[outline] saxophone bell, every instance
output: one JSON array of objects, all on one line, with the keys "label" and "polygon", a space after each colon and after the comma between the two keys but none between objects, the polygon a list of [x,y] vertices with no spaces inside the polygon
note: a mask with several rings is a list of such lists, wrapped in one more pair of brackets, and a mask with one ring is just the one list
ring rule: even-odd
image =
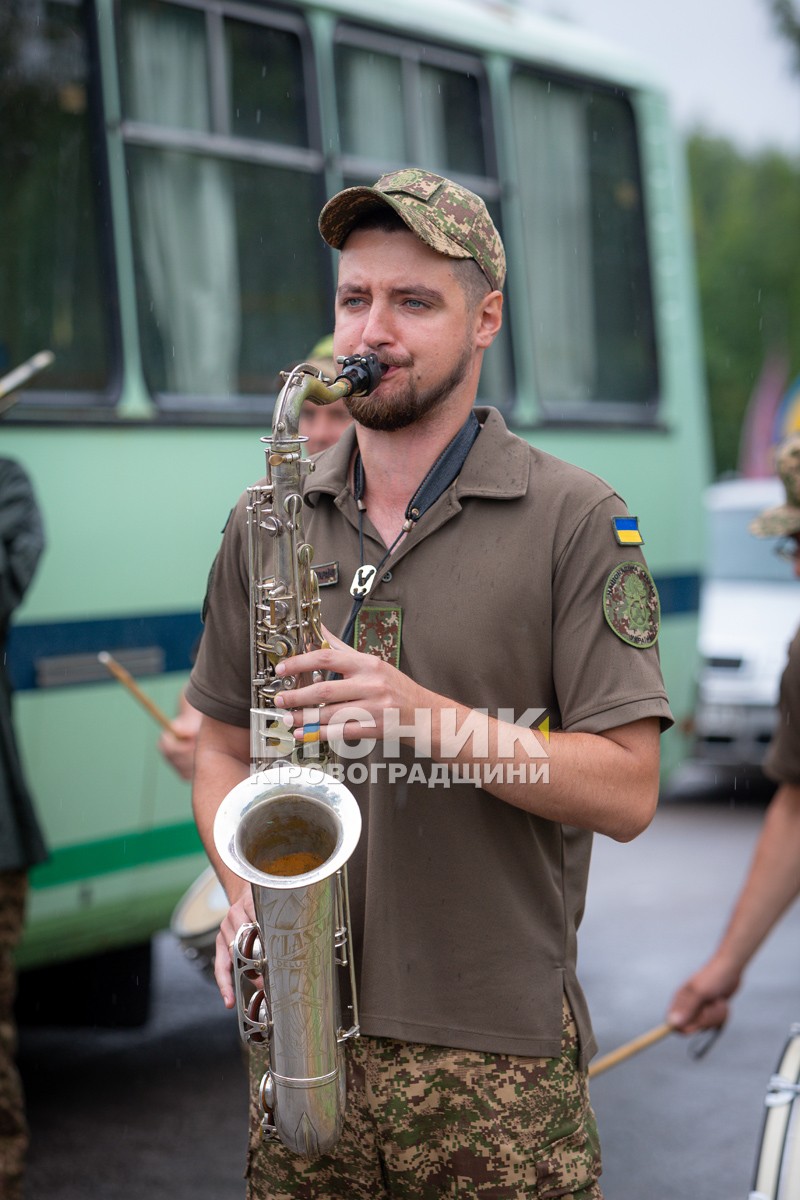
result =
[{"label": "saxophone bell", "polygon": [[[342,1044],[359,1031],[346,882],[346,865],[360,838],[361,817],[357,802],[345,786],[317,769],[282,763],[243,781],[225,797],[215,820],[214,839],[225,865],[251,885],[257,922],[240,927],[234,943],[234,971],[240,1034],[245,1044],[269,1042],[269,1067],[259,1087],[265,1114],[261,1126],[267,1137],[278,1137],[291,1150],[310,1159],[330,1151],[339,1139],[344,1116],[345,1078]],[[349,967],[353,1019],[346,1028],[333,1014],[342,1014],[337,967]],[[260,975],[264,989],[252,995],[252,980]]]}]

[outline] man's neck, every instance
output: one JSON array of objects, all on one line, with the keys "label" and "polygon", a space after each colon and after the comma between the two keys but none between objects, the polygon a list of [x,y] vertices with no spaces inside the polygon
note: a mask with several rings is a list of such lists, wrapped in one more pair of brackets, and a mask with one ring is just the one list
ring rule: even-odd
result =
[{"label": "man's neck", "polygon": [[455,410],[432,412],[406,428],[389,432],[369,429],[357,424],[356,435],[365,475],[364,503],[376,502],[399,505],[404,509],[433,464],[456,435],[468,417],[471,407],[465,404]]},{"label": "man's neck", "polygon": [[364,486],[362,502],[386,546],[392,544],[402,527],[408,505],[433,465],[462,427],[471,410],[467,408],[463,412],[431,413],[407,428],[390,432],[371,430],[357,425],[357,440],[362,463]]}]

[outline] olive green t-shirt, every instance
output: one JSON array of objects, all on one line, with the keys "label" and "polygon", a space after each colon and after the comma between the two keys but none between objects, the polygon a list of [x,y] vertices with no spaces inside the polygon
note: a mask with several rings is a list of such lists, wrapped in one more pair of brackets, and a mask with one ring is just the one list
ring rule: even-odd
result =
[{"label": "olive green t-shirt", "polygon": [[[619,580],[641,592],[648,578],[639,546],[618,544],[612,519],[628,516],[624,503],[604,481],[538,450],[509,432],[497,411],[477,410],[483,427],[457,479],[431,507],[383,566],[367,605],[400,615],[399,667],[425,688],[490,714],[540,725],[545,713],[552,728],[598,733],[651,715],[672,723],[655,645],[642,646],[631,606],[622,591],[622,619],[604,598]],[[365,782],[348,782],[362,809],[363,832],[349,869],[362,1031],[367,1034],[498,1053],[553,1056],[560,1053],[562,993],[566,990],[577,1019],[584,1059],[595,1050],[588,1013],[576,976],[577,932],[584,908],[592,834],[515,809],[471,782],[457,781],[401,746],[399,758],[385,762],[379,745],[365,763]],[[228,523],[209,589],[204,635],[187,694],[191,703],[212,718],[239,726],[249,725],[248,558],[243,497]],[[348,588],[360,563],[357,507],[346,482],[355,439],[352,429],[318,459],[305,484],[305,533],[321,571],[323,623],[337,635],[344,629],[353,601]],[[377,566],[386,551],[365,513],[364,560]],[[654,636],[657,612],[645,587],[644,642]]]}]

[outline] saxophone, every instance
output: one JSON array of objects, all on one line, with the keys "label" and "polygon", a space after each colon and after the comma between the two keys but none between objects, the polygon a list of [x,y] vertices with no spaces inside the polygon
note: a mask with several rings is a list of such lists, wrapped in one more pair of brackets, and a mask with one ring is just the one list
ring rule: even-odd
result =
[{"label": "saxophone", "polygon": [[[306,718],[302,743],[297,743],[273,704],[279,691],[305,684],[303,677],[277,677],[275,667],[284,658],[327,645],[322,631],[318,582],[312,566],[313,549],[304,539],[300,480],[315,464],[301,458],[300,411],[306,399],[324,405],[351,394],[369,394],[380,381],[382,370],[375,355],[341,360],[342,372],[331,385],[307,363],[287,373],[274,410],[272,436],[266,437],[267,479],[248,489],[247,517],[250,585],[251,775],[226,795],[215,819],[214,838],[221,860],[252,887],[256,921],[239,928],[232,950],[240,1034],[245,1044],[268,1042],[269,1065],[259,1087],[263,1136],[280,1139],[291,1151],[311,1159],[331,1151],[341,1134],[346,1102],[343,1043],[359,1033],[346,866],[361,835],[361,815],[353,794],[330,774],[333,752],[319,737],[319,723]],[[337,967],[348,968],[351,997],[350,1021],[342,1024]]]}]

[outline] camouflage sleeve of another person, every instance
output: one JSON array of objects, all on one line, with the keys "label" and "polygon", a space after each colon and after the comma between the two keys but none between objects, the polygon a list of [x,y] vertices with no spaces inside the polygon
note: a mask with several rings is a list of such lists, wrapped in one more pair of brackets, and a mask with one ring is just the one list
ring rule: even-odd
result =
[{"label": "camouflage sleeve of another person", "polygon": [[781,679],[778,723],[765,759],[763,769],[768,778],[779,783],[800,784],[800,632],[798,630],[790,646],[788,660]]}]

